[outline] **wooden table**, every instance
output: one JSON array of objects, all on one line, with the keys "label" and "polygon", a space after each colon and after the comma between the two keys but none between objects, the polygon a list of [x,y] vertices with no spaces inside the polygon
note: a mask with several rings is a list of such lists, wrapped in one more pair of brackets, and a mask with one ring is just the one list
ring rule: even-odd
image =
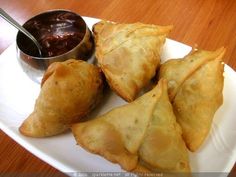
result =
[{"label": "wooden table", "polygon": [[[130,23],[138,21],[146,23],[150,23],[163,25],[174,24],[174,29],[170,36],[170,38],[192,46],[198,44],[199,48],[213,50],[222,46],[227,47],[227,52],[225,56],[225,62],[236,70],[236,0],[172,0],[168,1],[164,0],[81,0],[39,0],[0,0],[0,7],[9,13],[21,24],[31,17],[43,11],[51,9],[68,9],[76,12],[84,16],[88,16],[106,19],[119,22],[125,22]],[[65,176],[63,174],[28,152],[1,131],[0,132],[0,176],[3,174],[20,174],[24,173],[31,174],[39,174],[43,176]],[[0,54],[15,40],[16,31],[4,20],[0,19]],[[236,176],[236,165],[229,175]]]}]

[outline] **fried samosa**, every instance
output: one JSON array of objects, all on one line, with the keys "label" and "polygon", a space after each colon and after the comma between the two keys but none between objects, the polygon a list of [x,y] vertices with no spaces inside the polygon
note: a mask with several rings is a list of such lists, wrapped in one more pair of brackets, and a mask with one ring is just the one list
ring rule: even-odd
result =
[{"label": "fried samosa", "polygon": [[64,62],[56,62],[50,65],[43,77],[41,84],[41,90],[35,104],[34,110],[29,116],[23,123],[19,129],[20,132],[24,135],[32,137],[43,137],[55,135],[59,134],[65,131],[69,128],[71,124],[79,121],[94,108],[99,101],[102,95],[103,86],[103,82],[102,73],[98,67],[83,61],[71,59]]},{"label": "fried samosa", "polygon": [[171,102],[172,101],[174,112],[178,122],[181,126],[183,131],[183,137],[188,148],[192,151],[196,151],[202,144],[209,133],[214,115],[217,110],[221,105],[223,101],[223,96],[222,92],[223,88],[224,80],[223,74],[224,70],[224,65],[222,62],[222,58],[225,52],[225,48],[221,48],[215,51],[194,50],[182,59],[177,59],[169,60],[160,67],[159,78],[164,78],[168,80],[168,91]]},{"label": "fried samosa", "polygon": [[[158,85],[152,90],[128,104],[114,109],[107,113],[95,119],[86,122],[74,124],[72,126],[72,131],[78,144],[80,145],[89,151],[103,156],[112,162],[120,164],[122,168],[128,171],[141,171],[139,170],[155,171],[186,172],[190,172],[187,149],[181,136],[181,129],[177,123],[167,93],[167,82],[164,80],[160,80]],[[141,161],[145,162],[141,165],[140,165]]]},{"label": "fried samosa", "polygon": [[161,26],[144,24],[140,23],[128,24],[118,24],[110,22],[105,21],[101,21],[93,26],[93,30],[95,38],[96,48],[95,55],[102,70],[105,75],[107,81],[111,88],[120,96],[124,99],[129,102],[133,101],[138,95],[140,93],[141,89],[145,87],[154,76],[156,73],[157,68],[159,68],[160,64],[160,57],[161,49],[164,43],[167,36],[171,30],[173,26]]}]

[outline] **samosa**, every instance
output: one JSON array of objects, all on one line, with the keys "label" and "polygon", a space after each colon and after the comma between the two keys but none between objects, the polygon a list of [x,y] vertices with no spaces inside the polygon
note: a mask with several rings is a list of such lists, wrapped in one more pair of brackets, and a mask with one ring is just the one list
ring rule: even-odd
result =
[{"label": "samosa", "polygon": [[224,73],[224,65],[222,62],[222,58],[225,52],[225,48],[221,48],[215,51],[209,51],[193,49],[190,53],[182,59],[173,59],[166,62],[160,67],[159,78],[164,78],[168,80],[168,91],[170,99],[173,105],[174,112],[178,122],[181,126],[183,131],[183,137],[187,146],[191,151],[195,151],[199,148],[206,138],[210,130],[214,115],[223,102],[223,96],[222,92],[224,83],[223,71]]},{"label": "samosa", "polygon": [[107,81],[111,88],[120,96],[125,100],[129,102],[133,101],[144,87],[147,86],[150,81],[154,76],[156,72],[160,65],[160,56],[161,50],[167,36],[170,32],[173,26],[161,26],[145,24],[141,23],[125,24],[121,24],[104,21],[101,21],[93,26],[93,30],[95,38],[96,48],[95,55],[101,68],[105,75]]},{"label": "samosa", "polygon": [[113,109],[107,113],[89,121],[72,125],[72,131],[78,144],[89,151],[101,155],[112,162],[117,163],[124,169],[128,171],[140,171],[140,169],[146,169],[149,171],[174,172],[190,172],[190,169],[187,149],[181,136],[181,129],[177,123],[167,93],[167,82],[164,80],[160,80],[157,86],[131,103]]},{"label": "samosa", "polygon": [[43,137],[55,135],[59,134],[69,129],[71,124],[79,121],[93,109],[97,105],[100,100],[102,96],[103,88],[103,78],[102,73],[98,67],[81,60],[70,59],[64,62],[56,62],[50,65],[43,77],[41,85],[41,90],[35,104],[34,110],[25,121],[24,121],[19,130],[24,135],[34,137]]}]

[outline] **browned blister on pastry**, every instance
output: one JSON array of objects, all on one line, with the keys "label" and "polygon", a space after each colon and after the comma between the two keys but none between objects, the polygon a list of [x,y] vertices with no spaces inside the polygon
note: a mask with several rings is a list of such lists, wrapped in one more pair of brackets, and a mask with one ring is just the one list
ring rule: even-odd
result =
[{"label": "browned blister on pastry", "polygon": [[172,29],[172,26],[161,26],[144,24],[140,23],[126,24],[121,24],[113,23],[105,21],[101,21],[93,26],[94,36],[95,36],[96,50],[95,54],[99,64],[101,68],[104,73],[108,83],[113,90],[124,99],[129,102],[134,100],[142,89],[148,84],[152,77],[156,74],[156,70],[159,68],[160,62],[160,57],[161,49],[165,41],[166,37]]},{"label": "browned blister on pastry", "polygon": [[[122,168],[128,171],[143,171],[182,172],[190,172],[187,149],[181,136],[181,130],[175,119],[171,104],[168,97],[167,90],[167,81],[161,80],[155,88],[149,92],[138,98],[133,102],[123,106],[116,108],[105,114],[87,122],[79,123],[72,125],[72,131],[78,144],[80,145],[89,151],[103,156],[110,161],[120,164]],[[144,164],[140,165],[141,160]]]},{"label": "browned blister on pastry", "polygon": [[44,76],[42,80],[41,90],[35,104],[34,110],[29,116],[23,123],[19,129],[21,133],[27,136],[36,137],[44,137],[59,134],[63,132],[68,129],[71,124],[77,122],[87,114],[93,109],[100,99],[102,95],[103,86],[102,73],[98,67],[79,60],[75,60],[71,59],[64,62],[57,62],[50,65]]},{"label": "browned blister on pastry", "polygon": [[222,58],[225,52],[225,48],[221,48],[215,51],[194,50],[188,55],[182,59],[178,59],[170,60],[163,64],[160,69],[159,78],[164,78],[168,80],[168,92],[171,100],[173,104],[174,111],[176,115],[177,120],[181,126],[183,131],[183,137],[185,141],[188,148],[192,151],[196,151],[202,144],[209,133],[214,115],[217,110],[223,102],[223,96],[222,92],[223,88],[224,80],[223,76],[224,66],[222,62]]}]

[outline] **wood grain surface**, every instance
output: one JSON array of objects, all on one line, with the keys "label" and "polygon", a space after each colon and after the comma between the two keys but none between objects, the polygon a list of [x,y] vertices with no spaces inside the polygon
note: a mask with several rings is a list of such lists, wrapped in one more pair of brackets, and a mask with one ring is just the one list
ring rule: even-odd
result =
[{"label": "wood grain surface", "polygon": [[[0,7],[13,16],[18,22],[22,24],[31,17],[43,11],[54,9],[68,9],[78,13],[83,16],[89,16],[113,21],[130,23],[139,21],[145,23],[150,23],[162,25],[174,24],[174,29],[169,37],[170,38],[181,42],[191,46],[197,44],[199,48],[210,50],[214,50],[224,45],[227,49],[224,61],[236,71],[236,0],[144,0],[58,0],[0,0]],[[28,152],[1,131],[0,132],[0,176],[5,174],[6,176],[10,174],[14,176],[21,174],[37,174],[37,176],[63,176],[65,175],[47,164]],[[11,44],[15,41],[16,31],[6,22],[0,18],[0,54]],[[236,169],[235,165],[229,176],[236,176]]]}]

